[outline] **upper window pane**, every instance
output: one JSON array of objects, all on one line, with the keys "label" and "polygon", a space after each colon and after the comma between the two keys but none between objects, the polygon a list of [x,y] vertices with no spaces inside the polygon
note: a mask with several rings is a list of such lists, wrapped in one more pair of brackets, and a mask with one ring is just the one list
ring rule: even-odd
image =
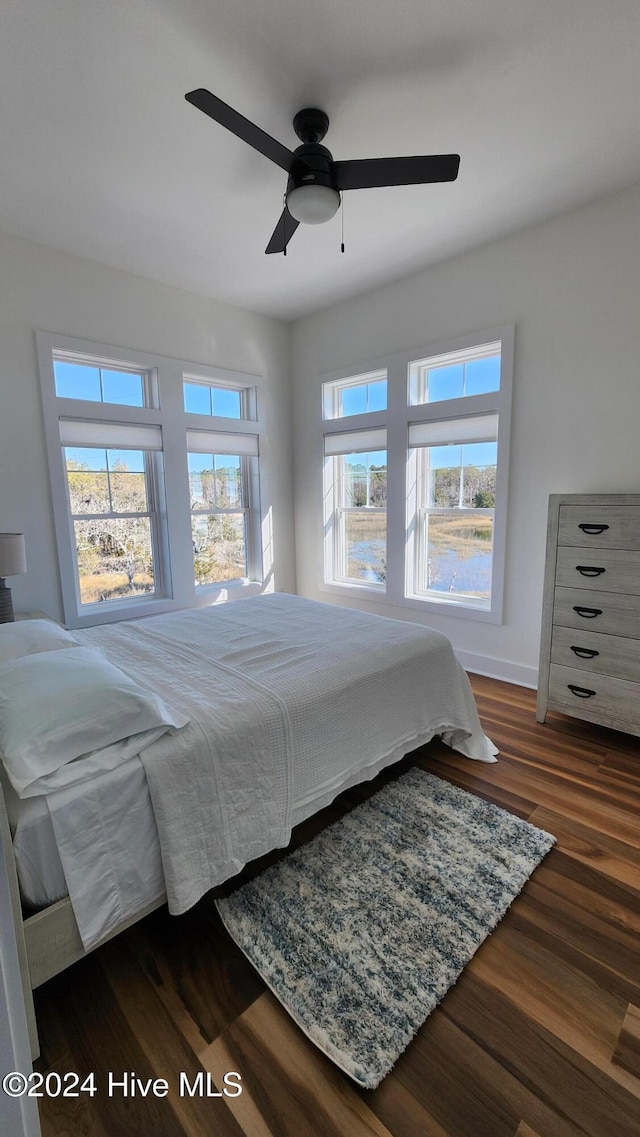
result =
[{"label": "upper window pane", "polygon": [[387,451],[376,452],[347,454],[342,456],[341,465],[342,476],[341,505],[360,507],[364,506],[380,508],[386,507],[387,491]]},{"label": "upper window pane", "polygon": [[237,389],[214,386],[197,382],[184,381],[183,385],[184,393],[184,408],[186,412],[205,415],[239,419],[244,417],[243,410],[242,391]]},{"label": "upper window pane", "polygon": [[478,508],[495,504],[495,483],[497,459],[497,442],[484,442],[460,445],[425,448],[425,457],[428,461],[427,469],[430,474],[427,484],[426,505],[436,507],[456,507]]},{"label": "upper window pane", "polygon": [[58,397],[77,399],[88,401],[140,407],[144,406],[144,375],[127,370],[101,368],[97,365],[81,364],[67,360],[55,359],[54,364],[55,387]]},{"label": "upper window pane", "polygon": [[409,405],[418,405],[500,391],[501,350],[499,343],[485,345],[472,349],[451,353],[409,363]]},{"label": "upper window pane", "polygon": [[191,503],[192,510],[224,509],[243,507],[242,473],[241,456],[197,453],[188,453],[188,461]]},{"label": "upper window pane", "polygon": [[87,448],[79,447],[64,447],[71,514],[75,516],[91,515],[101,513],[135,513],[148,511],[148,497],[144,455],[142,451]]},{"label": "upper window pane", "polygon": [[387,378],[386,371],[379,371],[360,376],[342,380],[333,381],[323,384],[324,419],[342,418],[387,409]]}]

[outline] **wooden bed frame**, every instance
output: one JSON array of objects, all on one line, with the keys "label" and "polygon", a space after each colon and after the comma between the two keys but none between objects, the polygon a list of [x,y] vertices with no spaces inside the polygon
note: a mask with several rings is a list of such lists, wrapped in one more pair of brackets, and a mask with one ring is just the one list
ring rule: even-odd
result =
[{"label": "wooden bed frame", "polygon": [[[14,924],[31,1052],[33,1061],[39,1056],[39,1044],[33,994],[36,988],[88,954],[82,943],[70,900],[66,897],[26,918],[23,913],[11,833],[3,791],[0,785],[0,838],[8,875]],[[96,947],[106,942],[162,905],[164,901],[160,899],[149,904],[106,936]]]}]

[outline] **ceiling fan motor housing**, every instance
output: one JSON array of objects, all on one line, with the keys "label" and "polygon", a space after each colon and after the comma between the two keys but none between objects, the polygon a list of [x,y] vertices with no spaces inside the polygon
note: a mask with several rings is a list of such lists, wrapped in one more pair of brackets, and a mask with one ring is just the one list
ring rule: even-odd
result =
[{"label": "ceiling fan motor housing", "polygon": [[318,143],[305,143],[294,150],[294,160],[290,169],[287,187],[287,193],[294,189],[308,184],[325,186],[337,190],[334,177],[332,173],[332,156],[330,150]]}]

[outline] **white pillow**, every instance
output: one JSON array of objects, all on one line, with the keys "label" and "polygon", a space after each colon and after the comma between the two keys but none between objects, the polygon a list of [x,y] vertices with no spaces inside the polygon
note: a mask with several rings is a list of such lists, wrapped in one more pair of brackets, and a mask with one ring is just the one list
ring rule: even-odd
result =
[{"label": "white pillow", "polygon": [[61,649],[65,647],[80,647],[79,641],[70,633],[51,620],[43,619],[26,620],[0,624],[0,663],[37,653]]},{"label": "white pillow", "polygon": [[188,717],[169,710],[159,697],[143,689],[131,678],[92,649],[80,647],[75,649],[43,652],[0,664],[0,750],[9,779],[21,798],[41,793],[40,780],[78,758],[139,734],[143,744],[151,739],[148,732],[182,727],[188,723]]}]

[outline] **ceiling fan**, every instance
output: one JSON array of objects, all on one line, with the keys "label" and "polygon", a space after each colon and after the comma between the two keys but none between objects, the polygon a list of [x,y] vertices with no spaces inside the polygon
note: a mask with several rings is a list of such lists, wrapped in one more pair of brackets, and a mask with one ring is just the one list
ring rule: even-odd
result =
[{"label": "ceiling fan", "polygon": [[335,161],[328,149],[321,144],[329,125],[329,119],[325,112],[312,108],[300,110],[293,119],[293,128],[302,143],[293,152],[206,89],[200,88],[185,94],[186,100],[285,170],[288,176],[284,208],[266,249],[267,254],[280,252],[286,254],[287,245],[300,223],[319,224],[332,219],[340,205],[340,193],[345,190],[396,185],[418,184],[456,180],[461,159],[457,154]]}]

